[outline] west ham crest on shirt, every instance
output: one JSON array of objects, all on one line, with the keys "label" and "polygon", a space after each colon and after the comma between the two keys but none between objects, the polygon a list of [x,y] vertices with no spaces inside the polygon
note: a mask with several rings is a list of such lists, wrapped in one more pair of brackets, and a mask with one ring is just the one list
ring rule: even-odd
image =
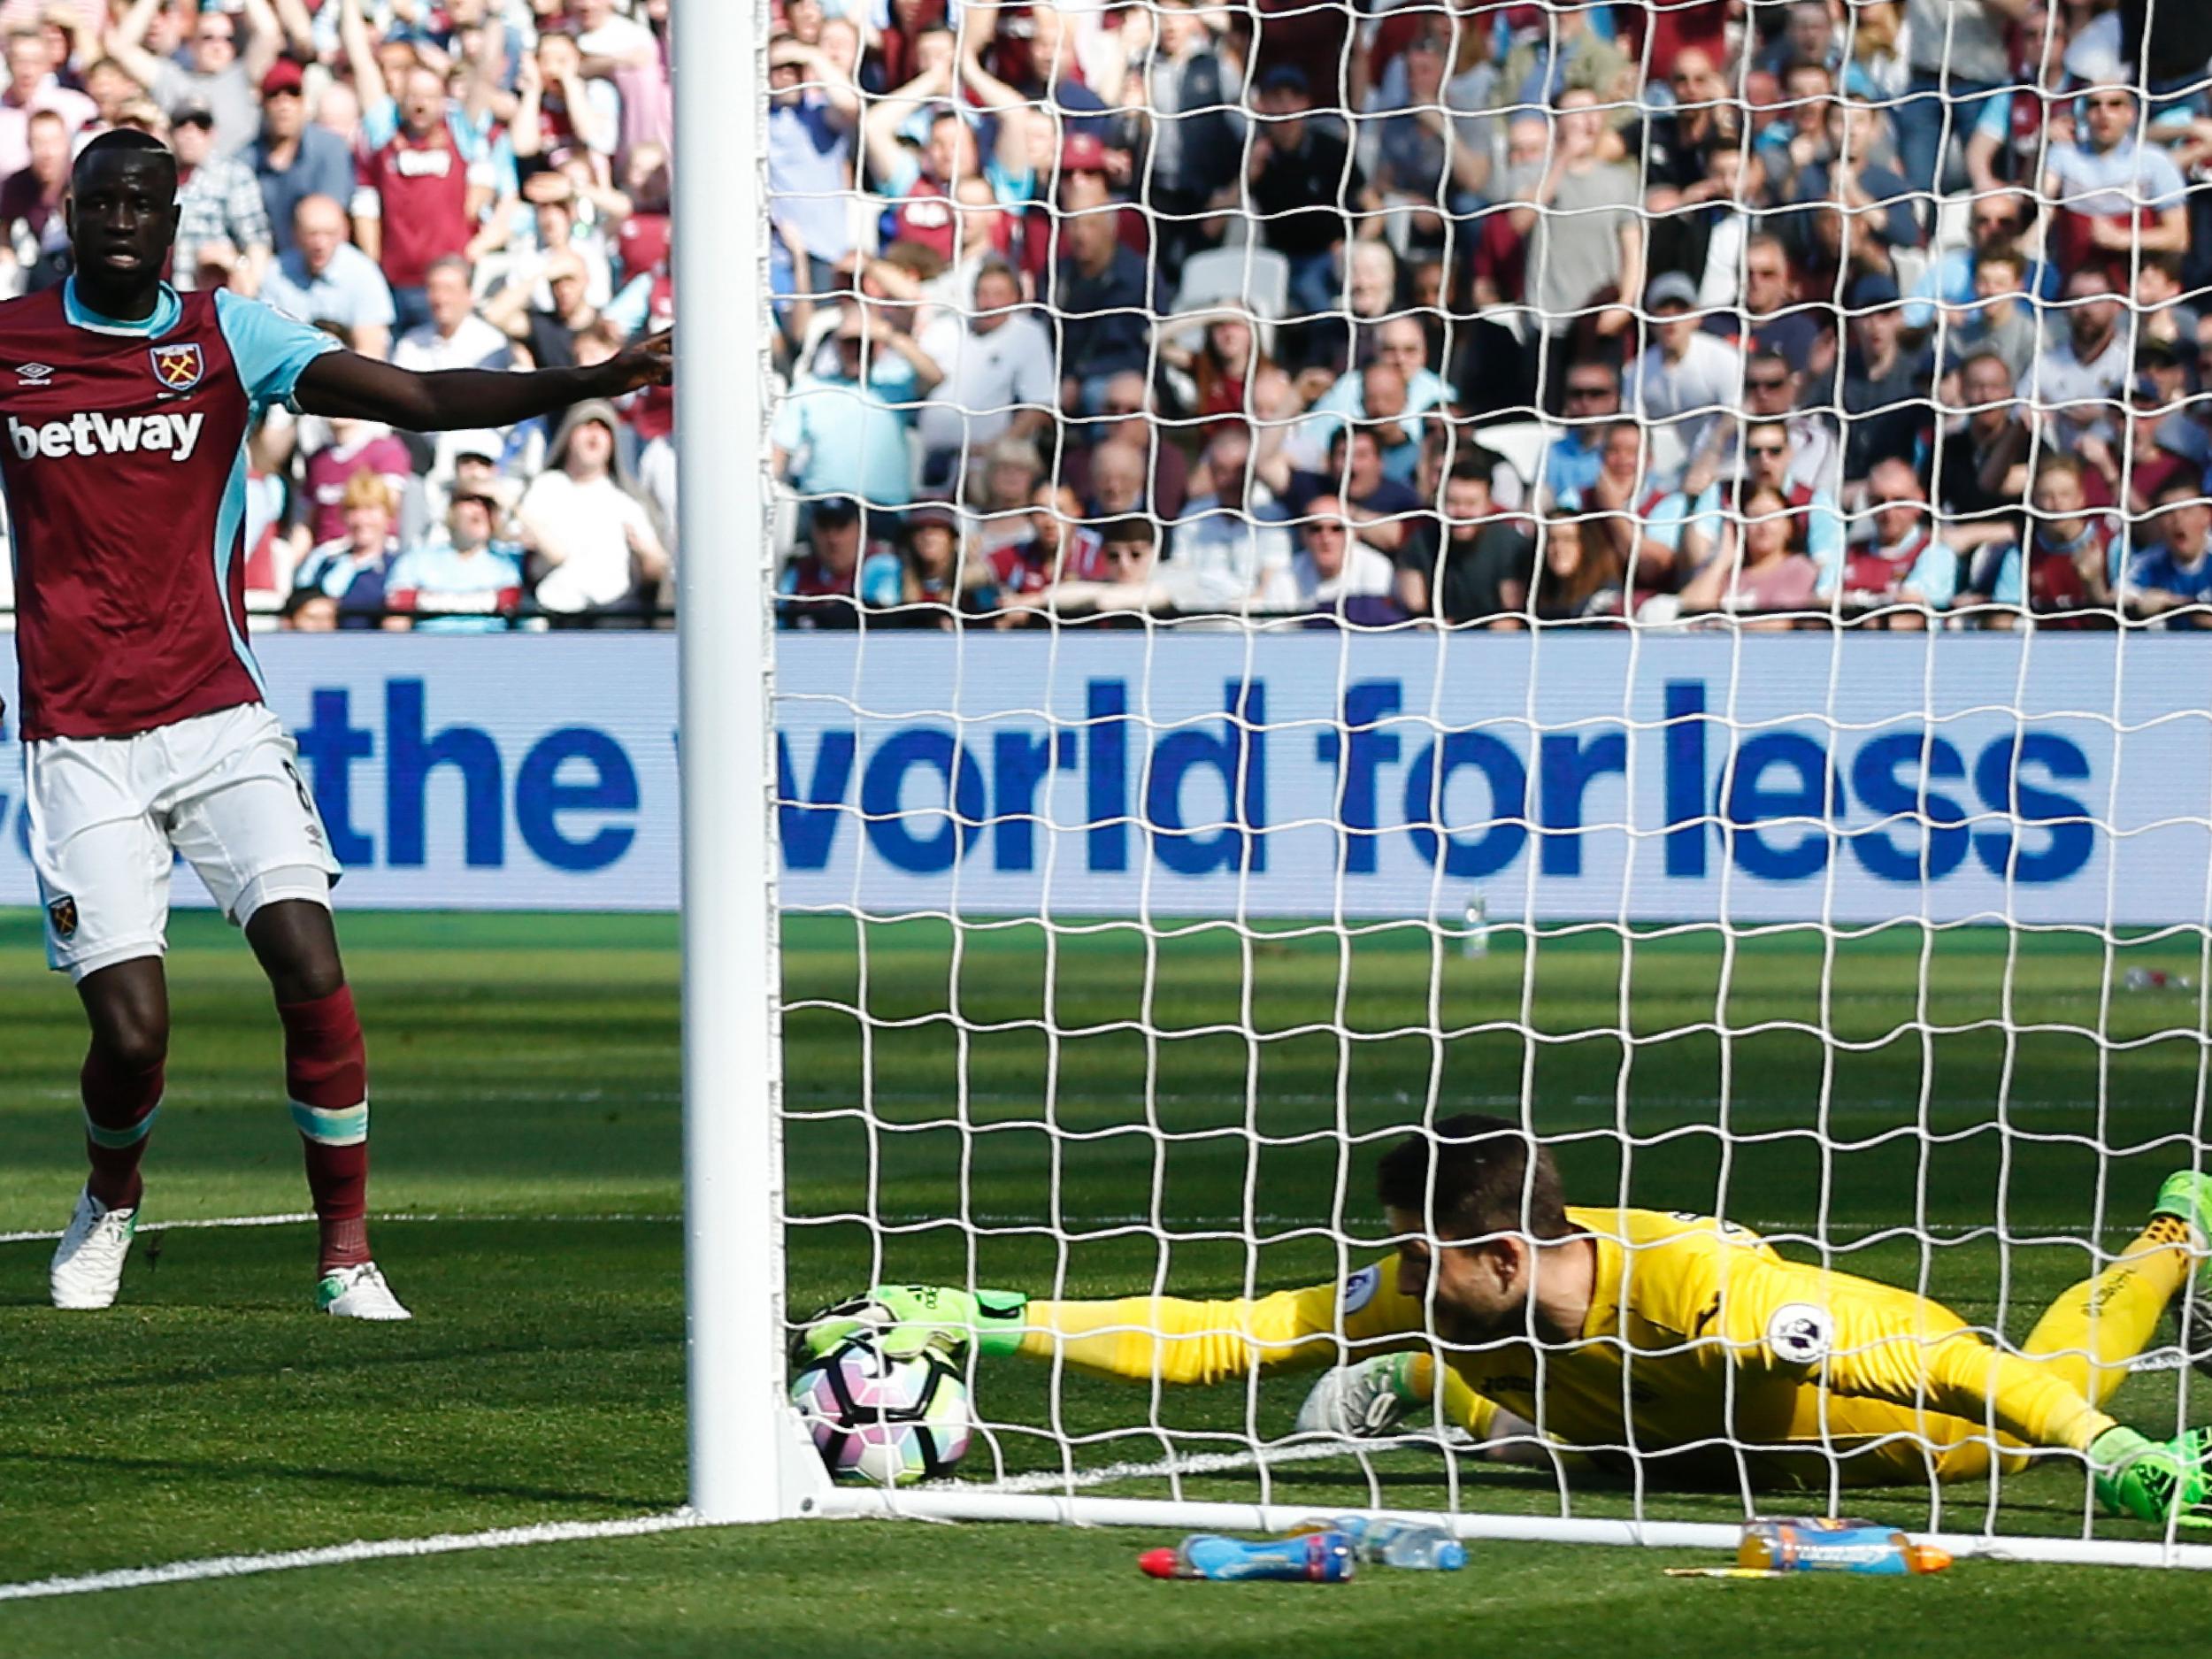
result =
[{"label": "west ham crest on shirt", "polygon": [[51,900],[47,906],[50,921],[58,939],[65,941],[73,938],[77,929],[79,918],[77,907],[73,896],[63,895]]},{"label": "west ham crest on shirt", "polygon": [[156,378],[166,390],[180,392],[195,388],[204,376],[204,367],[202,348],[196,342],[156,345],[150,349],[150,357]]}]

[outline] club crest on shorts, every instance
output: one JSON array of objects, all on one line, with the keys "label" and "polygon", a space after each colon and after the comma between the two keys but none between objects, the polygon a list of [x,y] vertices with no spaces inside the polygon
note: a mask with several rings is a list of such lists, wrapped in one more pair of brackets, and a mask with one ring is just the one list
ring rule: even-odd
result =
[{"label": "club crest on shorts", "polygon": [[204,362],[201,346],[196,342],[153,346],[149,354],[156,378],[165,388],[173,391],[188,390],[199,383],[204,373]]},{"label": "club crest on shorts", "polygon": [[50,901],[46,907],[51,926],[58,938],[65,941],[73,937],[79,924],[78,908],[73,895],[62,895]]}]

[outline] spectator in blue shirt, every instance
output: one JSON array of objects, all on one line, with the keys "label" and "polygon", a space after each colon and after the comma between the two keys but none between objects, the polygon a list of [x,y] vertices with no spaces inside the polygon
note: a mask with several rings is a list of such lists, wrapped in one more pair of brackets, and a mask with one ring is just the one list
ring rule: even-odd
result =
[{"label": "spectator in blue shirt", "polygon": [[260,134],[242,155],[260,186],[278,256],[288,253],[296,246],[293,224],[298,205],[310,196],[325,196],[342,202],[351,197],[355,181],[355,163],[344,139],[328,128],[309,120],[301,66],[291,59],[280,58],[262,78],[263,120]]},{"label": "spectator in blue shirt", "polygon": [[2129,612],[2139,617],[2165,617],[2167,627],[2202,628],[2212,624],[2212,613],[2199,608],[2212,605],[2212,504],[2206,500],[2205,477],[2200,470],[2192,470],[2170,478],[2155,494],[2156,514],[2147,522],[2154,541],[2139,549],[2127,564],[2123,597]]},{"label": "spectator in blue shirt", "polygon": [[908,437],[923,398],[942,380],[942,372],[910,335],[890,325],[880,310],[864,317],[860,309],[848,308],[833,332],[833,360],[799,380],[778,408],[770,434],[774,470],[803,495],[855,496],[872,506],[897,509],[915,499],[913,468]]},{"label": "spectator in blue shirt", "polygon": [[1595,482],[1601,468],[1604,435],[1609,423],[1621,415],[1621,386],[1618,370],[1602,360],[1575,361],[1565,370],[1564,411],[1571,425],[1544,452],[1536,482],[1539,506],[1547,510],[1562,499],[1582,496]]},{"label": "spectator in blue shirt", "polygon": [[384,578],[386,603],[393,611],[412,615],[411,627],[419,632],[475,633],[505,630],[521,601],[525,576],[518,559],[491,544],[500,507],[490,495],[463,492],[453,495],[443,531],[400,555]]}]

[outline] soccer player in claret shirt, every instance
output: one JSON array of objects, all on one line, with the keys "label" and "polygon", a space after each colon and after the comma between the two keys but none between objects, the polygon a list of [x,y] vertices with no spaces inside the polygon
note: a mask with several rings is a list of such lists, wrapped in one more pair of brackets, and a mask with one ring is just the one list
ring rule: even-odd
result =
[{"label": "soccer player in claret shirt", "polygon": [[75,981],[92,1033],[81,1078],[91,1173],[50,1266],[57,1307],[98,1310],[114,1302],[141,1205],[140,1163],[162,1097],[169,1022],[163,957],[172,856],[189,861],[267,972],[284,1031],[286,1084],[320,1230],[316,1304],[334,1316],[386,1320],[410,1317],[372,1260],[365,1227],[368,1115],[364,1040],[341,964],[328,898],[336,864],[287,732],[264,703],[264,686],[245,637],[242,537],[249,428],[268,406],[385,422],[406,430],[504,426],[590,397],[612,397],[670,379],[672,344],[662,334],[589,369],[411,373],[342,349],[328,335],[222,289],[180,295],[160,279],[179,222],[175,157],[146,134],[116,129],[92,141],[75,161],[65,213],[77,273],[59,288],[0,305],[0,458],[16,564],[20,708],[31,850],[45,904],[50,963]]},{"label": "soccer player in claret shirt", "polygon": [[1551,1156],[1509,1120],[1465,1113],[1403,1141],[1380,1159],[1376,1186],[1398,1254],[1334,1282],[1236,1301],[1198,1302],[1150,1294],[1094,1302],[1030,1300],[1019,1292],[882,1285],[809,1321],[794,1345],[802,1358],[870,1329],[891,1349],[1025,1356],[1147,1383],[1240,1382],[1254,1372],[1331,1367],[1307,1396],[1300,1432],[1361,1439],[1434,1420],[1467,1432],[1496,1461],[1629,1470],[1691,1484],[1780,1490],[1961,1481],[2020,1466],[2023,1448],[2062,1449],[2086,1458],[2108,1508],[2151,1523],[2212,1519],[2212,1429],[2155,1442],[2101,1409],[2176,1297],[2186,1296],[2192,1330],[2205,1329],[2212,1177],[2181,1171],[2164,1181],[2143,1231],[2101,1272],[2060,1294],[2017,1353],[1999,1349],[1941,1304],[1901,1288],[1788,1259],[1742,1226],[1699,1215],[1568,1206]]}]

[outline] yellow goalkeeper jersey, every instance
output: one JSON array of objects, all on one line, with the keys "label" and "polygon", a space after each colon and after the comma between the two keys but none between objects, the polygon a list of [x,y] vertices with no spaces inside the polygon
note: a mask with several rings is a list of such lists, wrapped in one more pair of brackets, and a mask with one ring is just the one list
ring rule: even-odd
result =
[{"label": "yellow goalkeeper jersey", "polygon": [[1579,1334],[1555,1344],[1510,1337],[1471,1348],[1447,1347],[1430,1335],[1424,1302],[1398,1290],[1394,1259],[1363,1267],[1340,1281],[1224,1302],[1140,1297],[1104,1302],[1033,1302],[1025,1351],[1121,1377],[1197,1384],[1276,1369],[1319,1368],[1393,1351],[1432,1349],[1462,1385],[1445,1388],[1448,1414],[1481,1437],[1500,1407],[1535,1425],[1547,1439],[1607,1461],[1673,1452],[1722,1474],[1747,1464],[1760,1480],[1828,1479],[1829,1453],[1842,1456],[1846,1481],[1887,1481],[1927,1471],[1930,1451],[1984,1467],[1989,1440],[2079,1448],[2109,1421],[2056,1371],[1991,1348],[1946,1307],[1913,1293],[1846,1273],[1787,1262],[1755,1233],[1714,1218],[1643,1210],[1570,1208],[1569,1220],[1595,1243],[1595,1274],[1590,1311]]}]

